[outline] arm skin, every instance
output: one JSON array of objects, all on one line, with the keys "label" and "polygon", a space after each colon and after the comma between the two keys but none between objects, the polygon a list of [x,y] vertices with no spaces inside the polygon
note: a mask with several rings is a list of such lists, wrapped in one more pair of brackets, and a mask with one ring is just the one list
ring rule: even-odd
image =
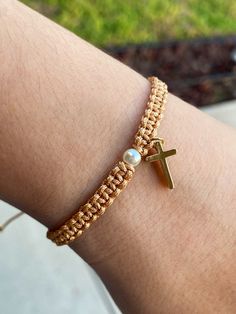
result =
[{"label": "arm skin", "polygon": [[[149,85],[146,79],[64,29],[17,2],[0,0],[0,197],[24,211],[48,227],[57,227],[67,218],[91,195],[114,164],[131,144],[149,92]],[[161,184],[153,166],[144,163],[138,168],[133,180],[103,217],[96,222],[82,237],[73,243],[72,248],[97,271],[123,312],[135,314],[171,313],[236,313],[236,135],[234,130],[218,122],[170,94],[165,115],[160,128],[160,136],[166,138],[166,149],[177,148],[178,154],[168,160],[177,186],[174,191],[170,191]]]}]

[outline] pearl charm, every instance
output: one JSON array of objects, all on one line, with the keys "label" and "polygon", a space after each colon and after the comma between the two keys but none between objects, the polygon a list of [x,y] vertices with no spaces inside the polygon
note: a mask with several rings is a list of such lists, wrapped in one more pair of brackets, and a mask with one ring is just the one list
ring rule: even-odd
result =
[{"label": "pearl charm", "polygon": [[139,152],[135,149],[131,148],[131,149],[126,150],[123,155],[123,161],[130,165],[134,166],[134,167],[138,165],[139,164],[141,160],[141,156]]}]

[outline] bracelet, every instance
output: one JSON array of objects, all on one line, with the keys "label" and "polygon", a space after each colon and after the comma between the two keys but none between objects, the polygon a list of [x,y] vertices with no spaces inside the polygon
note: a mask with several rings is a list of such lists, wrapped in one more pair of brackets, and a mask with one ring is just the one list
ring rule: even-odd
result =
[{"label": "bracelet", "polygon": [[[77,212],[60,227],[56,230],[48,230],[47,237],[59,246],[70,243],[80,236],[85,230],[89,228],[91,224],[99,218],[113,202],[120,193],[127,185],[134,175],[135,167],[141,162],[142,158],[148,162],[159,161],[162,169],[167,181],[169,188],[173,189],[174,185],[166,159],[168,157],[176,154],[176,150],[163,151],[164,140],[157,137],[157,129],[163,116],[168,93],[167,89],[167,85],[155,77],[150,77],[151,90],[145,111],[142,117],[136,134],[134,140],[133,148],[126,150],[123,155],[123,161],[119,161],[110,172],[107,178],[103,181],[101,185],[91,198],[83,205],[79,208]],[[147,156],[152,147],[156,150],[156,154]]]}]

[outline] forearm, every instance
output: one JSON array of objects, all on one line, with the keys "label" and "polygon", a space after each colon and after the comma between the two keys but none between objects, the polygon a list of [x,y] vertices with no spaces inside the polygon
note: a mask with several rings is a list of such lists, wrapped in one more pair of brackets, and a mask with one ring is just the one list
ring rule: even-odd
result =
[{"label": "forearm", "polygon": [[[65,30],[19,4],[7,5],[1,1],[0,10],[7,8],[7,13],[1,14],[0,27],[1,49],[0,94],[1,107],[0,118],[1,129],[0,136],[0,193],[3,199],[22,209],[49,227],[58,226],[67,218],[93,193],[114,163],[131,144],[149,92],[149,84],[144,78]],[[196,309],[200,312],[214,312],[214,305],[222,314],[226,308],[229,313],[235,311],[235,292],[232,288],[235,272],[233,261],[235,257],[235,179],[236,143],[234,132],[171,95],[159,135],[166,138],[168,147],[176,147],[179,153],[169,162],[178,188],[172,192],[163,187],[158,180],[154,168],[147,163],[138,169],[134,179],[103,217],[96,222],[72,247],[97,270],[122,308],[131,313],[153,313],[158,308],[159,312],[174,313],[188,313]],[[219,283],[216,290],[215,281]],[[220,294],[220,290],[227,291]]]},{"label": "forearm", "polygon": [[[3,150],[7,156],[13,155],[11,159],[4,160],[9,178],[1,187],[4,198],[8,199],[8,191],[16,186],[14,201],[20,207],[31,208],[31,197],[19,180],[26,175],[29,188],[37,190],[37,204],[47,202],[54,198],[53,194],[61,195],[62,209],[66,208],[73,195],[76,199],[72,209],[95,188],[104,174],[111,166],[132,138],[134,132],[149,89],[148,82],[136,73],[65,30],[19,4],[15,4],[12,8],[8,6],[8,14],[3,14],[1,21],[1,49],[2,53],[1,68],[1,120],[3,140],[1,144],[7,140],[6,136],[7,132],[14,145],[6,145]],[[20,174],[16,177],[15,170],[6,163],[21,164],[19,168]],[[61,190],[65,183],[69,199],[65,200],[65,196]],[[15,185],[10,182],[9,170],[13,171]],[[21,204],[22,194],[26,195],[27,200]],[[12,202],[12,190],[10,196]],[[55,209],[58,214],[58,206]]]}]

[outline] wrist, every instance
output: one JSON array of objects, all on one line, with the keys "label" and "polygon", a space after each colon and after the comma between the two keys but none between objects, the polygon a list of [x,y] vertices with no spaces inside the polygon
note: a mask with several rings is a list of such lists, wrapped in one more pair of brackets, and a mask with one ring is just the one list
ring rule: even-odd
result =
[{"label": "wrist", "polygon": [[[85,96],[83,105],[86,107],[86,113],[84,117],[80,116],[81,120],[88,120],[87,113],[90,112],[90,119],[89,123],[94,127],[85,126],[82,130],[78,124],[78,129],[73,132],[79,132],[78,145],[72,148],[73,152],[69,151],[65,151],[60,155],[65,164],[61,164],[61,170],[58,169],[58,178],[63,178],[62,182],[58,182],[58,188],[57,193],[54,193],[46,205],[51,213],[51,222],[46,214],[46,220],[44,223],[51,228],[57,227],[77,211],[79,206],[85,203],[98,187],[103,179],[118,160],[122,158],[123,152],[130,147],[141,116],[145,107],[145,102],[150,91],[149,83],[143,78],[138,75],[132,80],[130,79],[125,86],[121,86],[121,90],[115,89],[118,93],[112,97],[113,99],[112,103],[103,103],[103,107],[98,106],[88,109]],[[119,94],[125,93],[129,89],[128,95],[124,96],[120,102]],[[66,194],[61,190],[65,188],[64,181],[66,185]],[[40,210],[40,216],[44,212]],[[43,209],[46,213],[48,209]],[[59,174],[62,170],[62,175]]]}]

